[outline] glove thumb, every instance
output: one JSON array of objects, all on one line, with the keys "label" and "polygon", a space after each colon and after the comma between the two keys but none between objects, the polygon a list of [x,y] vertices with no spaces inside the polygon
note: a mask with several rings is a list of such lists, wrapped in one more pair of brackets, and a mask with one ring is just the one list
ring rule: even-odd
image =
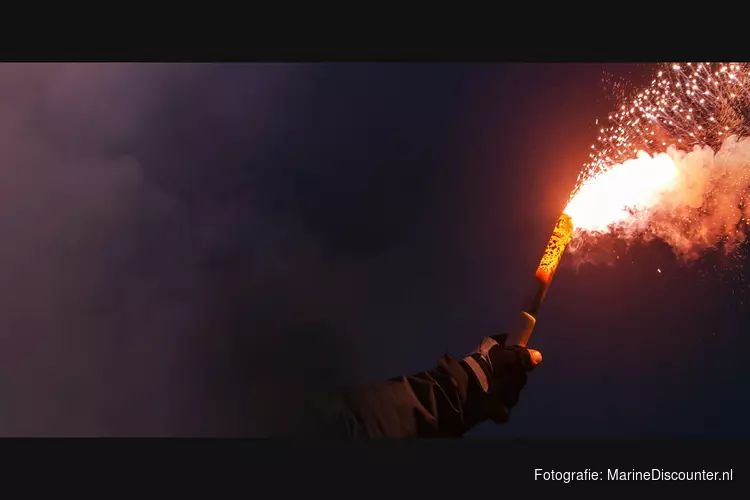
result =
[{"label": "glove thumb", "polygon": [[532,368],[537,365],[542,364],[541,363],[543,359],[542,353],[537,350],[533,349],[528,349],[528,350],[530,357]]}]

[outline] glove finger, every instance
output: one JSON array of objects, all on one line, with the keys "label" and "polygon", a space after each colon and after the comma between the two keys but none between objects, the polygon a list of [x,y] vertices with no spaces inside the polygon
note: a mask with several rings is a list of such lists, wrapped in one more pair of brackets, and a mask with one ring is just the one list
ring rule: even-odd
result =
[{"label": "glove finger", "polygon": [[531,371],[537,366],[542,363],[543,357],[541,353],[537,350],[533,349],[526,349],[529,356],[530,362],[531,363],[527,370],[527,371]]},{"label": "glove finger", "polygon": [[528,372],[532,370],[542,362],[542,356],[539,351],[519,346],[515,346],[506,350],[511,351],[515,354],[516,358],[515,360],[511,360],[510,355],[506,357],[504,362],[509,364],[507,366],[518,365],[523,371]]},{"label": "glove finger", "polygon": [[502,404],[496,404],[491,407],[489,413],[489,417],[494,423],[499,424],[505,423],[509,421],[510,415],[510,410],[506,405]]},{"label": "glove finger", "polygon": [[526,373],[521,373],[508,379],[505,393],[503,396],[503,400],[507,407],[511,409],[517,405],[519,400],[520,394],[527,382],[527,377]]},{"label": "glove finger", "polygon": [[531,369],[532,364],[530,355],[525,348],[518,346],[508,348],[496,346],[489,352],[489,356],[493,371],[496,376],[502,376],[510,373],[527,371]]},{"label": "glove finger", "polygon": [[507,408],[511,409],[515,407],[518,403],[520,395],[520,391],[509,391],[504,399],[506,404]]}]

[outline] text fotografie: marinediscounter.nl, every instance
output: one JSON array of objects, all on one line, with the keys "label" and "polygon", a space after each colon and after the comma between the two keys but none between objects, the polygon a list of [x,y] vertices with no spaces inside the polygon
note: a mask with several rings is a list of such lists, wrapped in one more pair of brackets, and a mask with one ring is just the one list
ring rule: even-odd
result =
[{"label": "text fotografie: marinediscounter.nl", "polygon": [[670,471],[663,469],[636,470],[608,469],[604,471],[596,471],[588,468],[583,471],[563,471],[534,469],[534,481],[560,481],[566,483],[581,481],[598,481],[602,480],[619,481],[731,481],[733,477],[733,468],[726,471],[709,471],[705,470],[685,471]]}]

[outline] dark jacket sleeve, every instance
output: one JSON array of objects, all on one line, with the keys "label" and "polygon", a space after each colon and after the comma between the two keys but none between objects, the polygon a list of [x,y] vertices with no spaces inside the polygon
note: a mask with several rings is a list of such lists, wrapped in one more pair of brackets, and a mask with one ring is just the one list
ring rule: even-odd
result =
[{"label": "dark jacket sleeve", "polygon": [[321,436],[358,438],[395,437],[458,437],[483,420],[479,410],[481,393],[478,385],[460,361],[445,353],[440,359],[436,368],[409,376],[403,376],[362,388],[329,395],[313,401],[313,410],[308,414],[307,432]]}]

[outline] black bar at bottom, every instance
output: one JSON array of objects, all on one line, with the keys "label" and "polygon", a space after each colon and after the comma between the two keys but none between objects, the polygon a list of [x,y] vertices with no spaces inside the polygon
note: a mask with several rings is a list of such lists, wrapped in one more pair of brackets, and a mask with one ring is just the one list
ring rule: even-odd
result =
[{"label": "black bar at bottom", "polygon": [[[173,497],[176,490],[192,488],[199,481],[215,496],[222,491],[258,498],[308,497],[317,493],[347,498],[367,492],[367,498],[416,498],[453,496],[505,498],[508,494],[524,494],[524,498],[535,498],[535,492],[574,490],[609,494],[633,489],[647,494],[654,491],[691,492],[703,488],[716,494],[746,485],[750,476],[747,454],[750,438],[717,439],[703,438],[665,439],[464,439],[450,440],[333,441],[174,439],[5,440],[0,448],[5,460],[3,469],[5,477],[31,486],[81,480],[91,487],[101,484],[101,494],[137,485],[145,492],[168,489]],[[658,471],[661,477],[644,478],[642,473]]]}]

